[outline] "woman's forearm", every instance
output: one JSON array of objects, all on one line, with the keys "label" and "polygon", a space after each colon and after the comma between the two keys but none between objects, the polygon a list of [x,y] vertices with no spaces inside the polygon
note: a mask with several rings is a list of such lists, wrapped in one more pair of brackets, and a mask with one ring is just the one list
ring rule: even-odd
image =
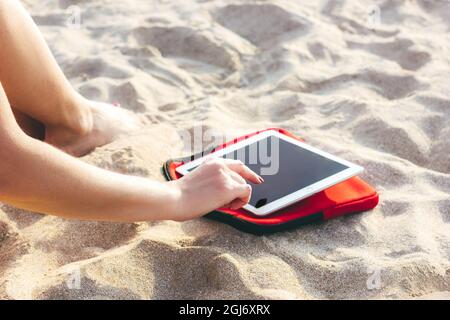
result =
[{"label": "woman's forearm", "polygon": [[63,217],[90,220],[125,221],[123,222],[172,219],[176,219],[176,203],[179,197],[179,192],[169,183],[163,183],[139,177],[128,176],[101,169],[83,162],[64,153],[42,142],[23,136],[12,147],[4,146],[0,160],[2,164],[0,195],[0,200],[28,210],[56,215]]}]

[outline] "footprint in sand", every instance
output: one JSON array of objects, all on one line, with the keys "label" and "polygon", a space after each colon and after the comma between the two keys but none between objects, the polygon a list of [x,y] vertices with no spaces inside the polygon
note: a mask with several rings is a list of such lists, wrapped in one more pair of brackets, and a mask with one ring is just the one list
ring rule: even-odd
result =
[{"label": "footprint in sand", "polygon": [[276,5],[270,4],[246,4],[244,5],[230,5],[217,10],[214,14],[216,21],[223,26],[258,46],[262,46],[269,41],[275,41],[282,36],[284,37],[292,33],[298,36],[306,33],[310,26],[310,22],[306,18],[290,12]]},{"label": "footprint in sand", "polygon": [[[71,277],[74,275],[69,274],[57,280],[49,287],[36,290],[36,299],[47,300],[139,300],[143,298],[125,287],[116,287],[98,283],[94,277],[94,279],[87,276],[81,275],[80,279],[73,280],[73,288],[69,287],[71,283]],[[74,284],[80,283],[80,289]]]},{"label": "footprint in sand", "polygon": [[124,245],[126,244],[137,235],[139,224],[99,222],[77,221],[71,221],[54,218],[46,220],[45,226],[49,229],[51,225],[58,232],[37,234],[33,235],[33,241],[36,247],[45,252],[52,253],[59,264],[67,264],[75,261],[87,259],[97,256],[106,250]]},{"label": "footprint in sand", "polygon": [[181,57],[190,59],[227,69],[236,69],[239,64],[239,58],[237,54],[223,47],[219,40],[212,37],[210,33],[193,29],[188,27],[180,26],[172,27],[140,27],[135,29],[132,34],[140,45],[144,46],[148,45],[156,47],[164,57]]},{"label": "footprint in sand", "polygon": [[442,216],[443,221],[446,223],[450,223],[450,200],[443,200],[438,203],[438,207],[440,212]]},{"label": "footprint in sand", "polygon": [[45,15],[33,15],[32,17],[35,23],[39,26],[55,26],[62,27],[67,25],[67,15],[63,14],[49,14]]},{"label": "footprint in sand", "polygon": [[395,216],[400,215],[406,212],[411,208],[410,202],[402,201],[384,200],[381,204],[381,212],[382,212],[384,216]]},{"label": "footprint in sand", "polygon": [[346,42],[351,49],[367,50],[366,51],[397,63],[404,69],[414,71],[419,69],[431,60],[431,55],[425,51],[414,49],[414,42],[408,39],[394,39],[396,40],[385,42],[376,42],[366,43],[350,41]]},{"label": "footprint in sand", "polygon": [[321,9],[321,13],[330,18],[334,25],[338,27],[343,33],[355,35],[354,34],[365,36],[372,35],[385,38],[389,38],[397,35],[400,31],[396,28],[392,28],[380,23],[381,24],[374,26],[370,25],[370,21],[369,17],[370,13],[370,6],[364,6],[363,11],[365,11],[363,15],[359,14],[354,18],[346,16],[352,8],[345,6],[350,2],[331,0],[325,2]]},{"label": "footprint in sand", "polygon": [[22,229],[30,226],[37,222],[46,216],[46,215],[41,214],[18,208],[10,205],[4,204],[5,205],[0,205],[0,209],[15,223],[18,229]]},{"label": "footprint in sand", "polygon": [[302,91],[309,93],[331,92],[341,90],[346,90],[350,84],[361,84],[376,92],[387,99],[392,100],[400,99],[405,97],[420,89],[426,88],[426,85],[418,81],[415,76],[407,75],[395,75],[369,69],[364,69],[356,73],[350,74],[343,74],[330,78],[314,82],[304,81]]},{"label": "footprint in sand", "polygon": [[370,119],[363,119],[357,122],[352,133],[355,140],[360,142],[365,145],[388,153],[410,161],[415,164],[422,166],[427,162],[427,150],[424,149],[428,146],[418,144],[417,134],[419,133],[408,127],[401,127],[392,125],[381,118],[374,118]]},{"label": "footprint in sand", "polygon": [[3,287],[5,280],[3,277],[5,274],[5,272],[12,263],[28,251],[29,245],[13,227],[9,224],[3,221],[0,221],[0,298],[2,297],[3,291],[2,285]]},{"label": "footprint in sand", "polygon": [[430,149],[430,154],[428,167],[437,171],[445,173],[450,174],[450,152],[449,154],[450,147],[450,126],[441,132],[440,137],[436,140],[434,140]]},{"label": "footprint in sand", "polygon": [[[364,177],[372,184],[376,187],[380,187],[397,188],[412,183],[412,178],[404,172],[404,168],[398,164],[393,165],[387,162],[366,159],[360,163],[365,169]],[[390,179],[386,179],[386,177],[390,177]]]},{"label": "footprint in sand", "polygon": [[109,90],[109,97],[110,101],[117,102],[122,106],[126,108],[135,112],[146,112],[146,105],[133,82],[129,81],[125,81],[125,82],[121,84],[116,86],[112,86]]},{"label": "footprint in sand", "polygon": [[130,72],[126,70],[113,65],[106,62],[106,59],[93,57],[88,57],[84,58],[78,58],[64,68],[65,75],[69,78],[74,78],[81,77],[85,80],[101,77],[107,77],[115,79],[122,79],[127,78],[131,76]]}]

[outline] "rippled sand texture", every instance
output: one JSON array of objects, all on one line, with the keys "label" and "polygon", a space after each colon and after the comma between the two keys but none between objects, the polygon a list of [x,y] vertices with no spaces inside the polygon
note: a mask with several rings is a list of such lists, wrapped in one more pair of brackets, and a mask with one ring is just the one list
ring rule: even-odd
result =
[{"label": "rippled sand texture", "polygon": [[[161,179],[160,165],[168,157],[181,155],[183,150],[180,136],[184,130],[213,129],[229,136],[271,126],[284,127],[302,136],[311,143],[366,167],[363,177],[380,191],[381,203],[375,210],[301,228],[295,231],[260,237],[245,234],[225,225],[202,219],[183,223],[171,222],[120,224],[69,221],[22,211],[3,205],[0,211],[0,298],[70,299],[261,298],[315,299],[320,298],[450,298],[450,50],[450,1],[443,1],[158,1],[28,1],[28,6],[71,82],[87,97],[98,100],[120,102],[122,106],[145,116],[151,124],[142,132],[98,149],[83,160],[112,170]],[[68,27],[67,20],[77,9],[76,4],[81,11],[81,28]]]}]

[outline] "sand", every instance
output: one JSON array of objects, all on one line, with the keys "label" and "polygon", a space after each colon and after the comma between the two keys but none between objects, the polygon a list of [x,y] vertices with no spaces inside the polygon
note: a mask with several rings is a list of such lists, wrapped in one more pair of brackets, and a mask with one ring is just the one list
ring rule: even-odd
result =
[{"label": "sand", "polygon": [[[143,131],[98,149],[81,160],[112,170],[162,180],[160,166],[167,158],[188,153],[181,138],[185,132],[211,129],[229,137],[271,126],[283,127],[303,137],[310,143],[366,167],[363,177],[380,192],[380,205],[374,210],[300,228],[294,231],[259,237],[243,233],[225,225],[204,219],[180,223],[170,221],[124,224],[70,221],[20,210],[2,204],[0,211],[0,298],[11,299],[209,299],[213,298],[286,299],[399,299],[403,298],[450,299],[450,81],[450,2],[442,0],[428,1],[224,1],[125,1],[27,0],[26,4],[71,83],[82,93],[92,99],[116,102],[146,118],[149,124]],[[77,12],[81,12],[81,25],[77,25]]]}]

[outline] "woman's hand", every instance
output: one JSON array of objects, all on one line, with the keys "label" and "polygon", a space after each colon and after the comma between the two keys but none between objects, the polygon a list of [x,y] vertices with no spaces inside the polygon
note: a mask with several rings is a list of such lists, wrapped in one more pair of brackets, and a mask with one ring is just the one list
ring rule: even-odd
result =
[{"label": "woman's hand", "polygon": [[209,212],[221,207],[227,207],[232,209],[236,209],[240,208],[249,202],[251,195],[252,188],[245,180],[258,184],[262,183],[263,179],[238,160],[218,158],[212,158],[207,160],[195,170],[178,180],[172,182],[178,194],[177,199],[176,211],[174,220],[181,221],[187,220],[199,217]]}]

